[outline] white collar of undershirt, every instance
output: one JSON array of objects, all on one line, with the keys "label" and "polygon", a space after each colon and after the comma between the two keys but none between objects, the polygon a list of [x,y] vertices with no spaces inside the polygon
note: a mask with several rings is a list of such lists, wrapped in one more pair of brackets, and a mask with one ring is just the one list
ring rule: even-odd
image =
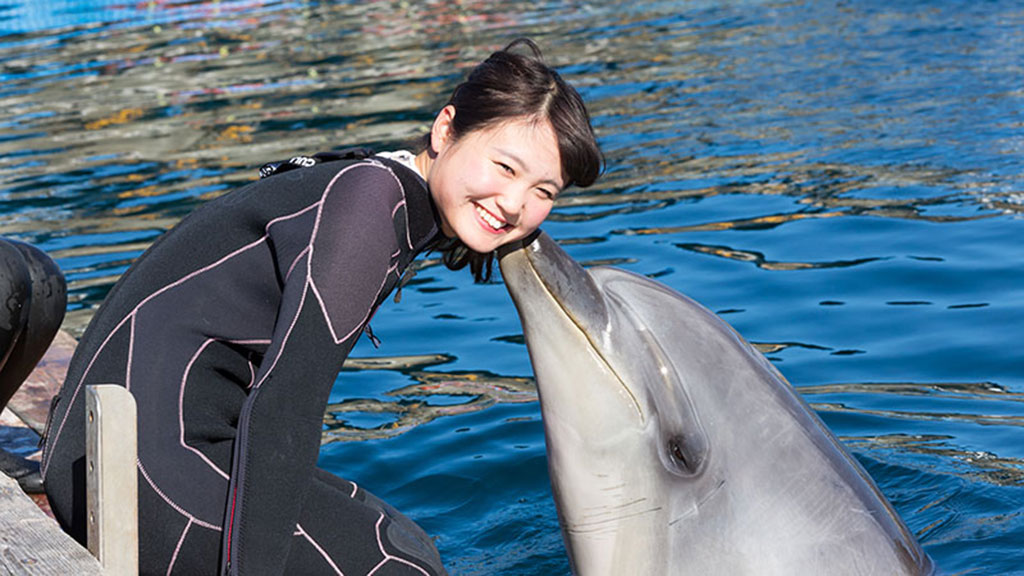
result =
[{"label": "white collar of undershirt", "polygon": [[395,161],[409,168],[425,180],[425,176],[420,171],[415,162],[415,155],[411,152],[407,150],[396,150],[398,151],[380,152],[375,155]]}]

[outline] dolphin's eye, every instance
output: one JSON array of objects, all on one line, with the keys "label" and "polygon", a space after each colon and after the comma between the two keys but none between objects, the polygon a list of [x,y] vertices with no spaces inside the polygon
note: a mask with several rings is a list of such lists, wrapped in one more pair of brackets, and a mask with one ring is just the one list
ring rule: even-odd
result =
[{"label": "dolphin's eye", "polygon": [[694,475],[699,472],[703,459],[700,451],[695,451],[686,443],[684,438],[676,436],[669,439],[668,444],[668,450],[670,458],[677,467],[679,472],[685,475]]},{"label": "dolphin's eye", "polygon": [[676,463],[688,468],[686,456],[683,452],[678,439],[674,438],[669,441],[669,448],[671,456]]},{"label": "dolphin's eye", "polygon": [[671,448],[673,457],[678,461],[685,464],[685,457],[678,443],[674,442],[669,443]]}]

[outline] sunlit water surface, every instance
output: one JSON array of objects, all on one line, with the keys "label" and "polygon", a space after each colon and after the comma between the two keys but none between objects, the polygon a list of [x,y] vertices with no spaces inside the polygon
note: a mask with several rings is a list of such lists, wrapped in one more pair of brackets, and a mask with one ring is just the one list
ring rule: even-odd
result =
[{"label": "sunlit water surface", "polygon": [[[419,134],[468,67],[517,35],[531,35],[589,103],[609,168],[599,186],[565,194],[545,228],[584,264],[611,264],[656,278],[706,304],[764,350],[859,458],[946,574],[1024,574],[1024,361],[1020,339],[1024,318],[1024,119],[1024,11],[1017,2],[931,1],[460,2],[80,1],[11,0],[0,8],[0,234],[37,244],[57,258],[71,284],[67,329],[78,335],[119,275],[155,238],[196,206],[256,177],[261,162],[357,143],[390,149]],[[321,465],[368,487],[416,519],[433,535],[453,574],[564,574],[569,572],[548,484],[542,427],[518,319],[501,281],[482,286],[427,259],[399,302],[386,304],[372,322],[382,348],[361,342],[354,357],[428,356],[400,361],[355,363],[338,378],[327,417]]]}]

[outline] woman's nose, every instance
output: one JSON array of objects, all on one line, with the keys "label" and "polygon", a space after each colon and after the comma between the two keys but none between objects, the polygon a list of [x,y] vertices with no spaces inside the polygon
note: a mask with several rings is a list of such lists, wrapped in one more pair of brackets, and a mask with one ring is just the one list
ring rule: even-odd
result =
[{"label": "woman's nose", "polygon": [[502,217],[510,224],[515,225],[518,221],[519,217],[523,210],[523,206],[525,202],[525,191],[518,186],[514,186],[510,185],[500,192],[496,200],[498,207],[502,212]]}]

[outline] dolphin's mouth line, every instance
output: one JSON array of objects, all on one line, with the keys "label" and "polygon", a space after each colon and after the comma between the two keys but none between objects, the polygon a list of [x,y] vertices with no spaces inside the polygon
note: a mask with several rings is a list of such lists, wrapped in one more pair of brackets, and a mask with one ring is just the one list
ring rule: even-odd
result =
[{"label": "dolphin's mouth line", "polygon": [[555,296],[554,292],[537,270],[532,260],[530,250],[525,250],[531,273],[537,278],[549,296],[577,328],[590,345],[595,354],[614,376],[620,387],[626,393],[638,415],[642,427],[647,422],[639,401],[617,372],[612,367],[590,335],[573,313],[563,305],[561,300]]}]

